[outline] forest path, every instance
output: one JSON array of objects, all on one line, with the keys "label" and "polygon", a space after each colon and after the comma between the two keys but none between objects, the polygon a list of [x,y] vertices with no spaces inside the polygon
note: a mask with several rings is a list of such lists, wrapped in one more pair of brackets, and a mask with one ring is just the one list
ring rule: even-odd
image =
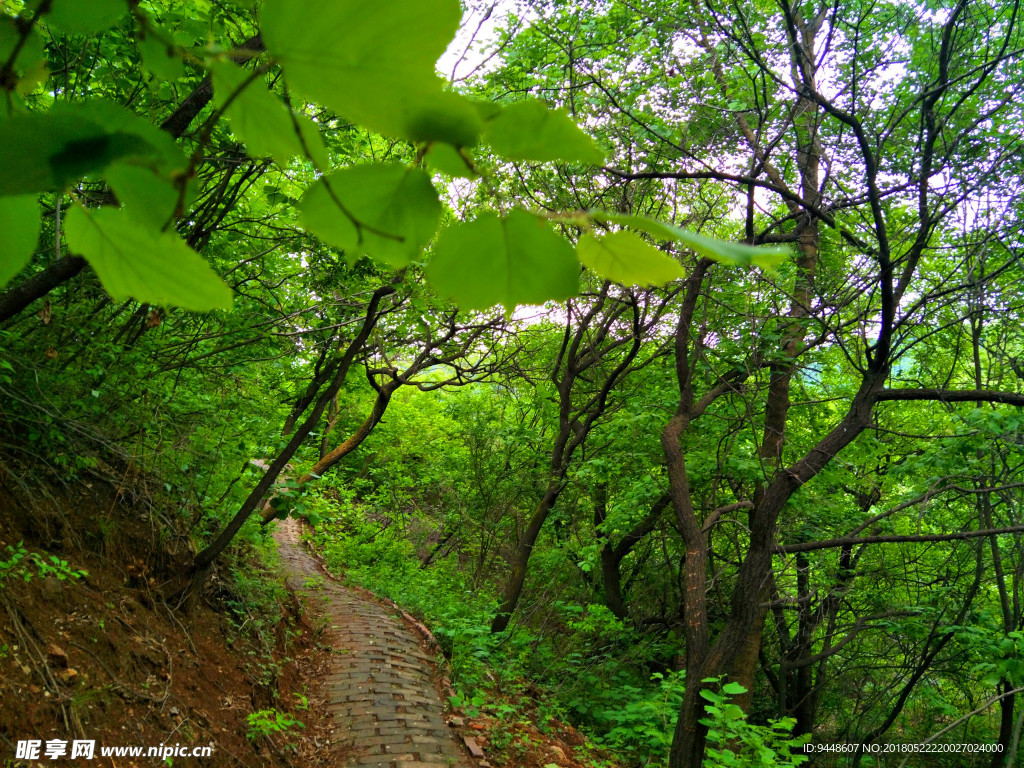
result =
[{"label": "forest path", "polygon": [[421,649],[419,638],[403,621],[386,608],[351,591],[322,570],[315,558],[300,544],[300,523],[292,518],[279,523],[275,535],[289,587],[295,591],[324,601],[323,612],[330,624],[320,642],[334,649],[322,691],[335,726],[336,740],[348,757],[343,765],[361,768],[437,768],[443,766],[464,768],[471,765],[442,717],[443,707],[433,682],[436,661]]}]

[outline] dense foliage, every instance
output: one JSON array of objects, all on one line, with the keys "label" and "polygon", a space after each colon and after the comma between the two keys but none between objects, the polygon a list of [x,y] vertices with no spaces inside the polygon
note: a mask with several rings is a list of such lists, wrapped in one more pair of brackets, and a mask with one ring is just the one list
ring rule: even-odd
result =
[{"label": "dense foliage", "polygon": [[[985,751],[912,755],[908,764],[1014,766],[1024,724],[1024,488],[1021,284],[1022,39],[1017,2],[691,3],[543,0],[462,9],[455,0],[361,3],[345,1],[3,0],[0,45],[0,481],[12,493],[143,475],[166,493],[153,504],[163,537],[185,531],[195,556],[166,598],[186,606],[230,547],[260,538],[273,519],[290,513],[310,520],[330,565],[429,618],[451,661],[460,705],[512,717],[569,717],[629,765],[799,765],[802,743],[847,745],[841,752],[809,752],[820,764],[888,765],[881,748],[899,743],[986,744]],[[450,45],[462,54],[449,83],[434,64]]]}]

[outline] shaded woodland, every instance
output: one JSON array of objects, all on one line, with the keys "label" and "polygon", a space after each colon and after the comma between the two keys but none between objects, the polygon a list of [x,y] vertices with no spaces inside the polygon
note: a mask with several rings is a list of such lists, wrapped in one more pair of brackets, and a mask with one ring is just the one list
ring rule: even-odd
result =
[{"label": "shaded woodland", "polygon": [[[572,722],[594,743],[594,766],[901,765],[1014,767],[1024,759],[1024,356],[1021,213],[1024,72],[1018,2],[596,2],[421,3],[239,2],[6,1],[0,25],[0,497],[13,539],[0,548],[0,581],[46,576],[35,562],[64,562],[62,579],[115,534],[102,514],[71,526],[70,499],[95,483],[150,528],[156,599],[183,622],[213,592],[242,595],[276,518],[302,517],[330,567],[422,616],[449,657],[458,706],[505,722]],[[969,751],[885,752],[895,744],[966,744]]]}]

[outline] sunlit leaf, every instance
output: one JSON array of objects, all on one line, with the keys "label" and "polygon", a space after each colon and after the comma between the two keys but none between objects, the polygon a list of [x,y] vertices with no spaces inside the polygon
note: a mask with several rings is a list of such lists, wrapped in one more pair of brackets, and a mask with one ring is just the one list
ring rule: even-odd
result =
[{"label": "sunlit leaf", "polygon": [[214,90],[214,103],[224,109],[232,130],[245,143],[248,153],[255,157],[271,156],[280,166],[286,166],[294,156],[305,155],[308,150],[321,168],[326,167],[327,159],[321,138],[312,121],[297,115],[294,122],[286,105],[269,92],[260,78],[242,87],[251,74],[229,62],[211,62],[210,67]]},{"label": "sunlit leaf", "polygon": [[550,109],[540,100],[528,99],[508,106],[486,125],[485,138],[499,155],[511,160],[554,161],[599,164],[604,161],[604,154],[596,145],[593,140],[580,129],[564,109]]},{"label": "sunlit leaf", "polygon": [[313,184],[300,202],[302,224],[323,240],[354,255],[368,254],[395,266],[404,266],[416,257],[436,231],[441,216],[441,206],[435,189],[424,171],[399,165],[371,164],[341,170]]},{"label": "sunlit leaf", "polygon": [[140,30],[136,37],[136,44],[139,50],[144,68],[160,80],[174,81],[182,77],[185,73],[184,62],[174,52],[164,39],[150,31]]},{"label": "sunlit leaf", "polygon": [[458,150],[445,143],[433,143],[423,158],[425,163],[430,169],[452,177],[473,178],[477,176],[467,160]]},{"label": "sunlit leaf", "polygon": [[290,87],[296,92],[324,104],[352,120],[376,131],[416,141],[442,140],[459,147],[474,144],[481,128],[479,114],[469,99],[447,91],[435,72],[435,63],[448,46],[459,25],[462,10],[457,0],[421,0],[415,3],[393,0],[365,3],[358,0],[267,0],[261,12],[261,27],[266,47],[283,67]]},{"label": "sunlit leaf", "polygon": [[37,246],[41,228],[41,220],[37,195],[20,195],[22,196],[0,197],[0,263],[0,287],[5,285],[28,264]]},{"label": "sunlit leaf", "polygon": [[569,244],[551,230],[546,222],[531,214],[516,209],[504,219],[493,213],[485,213],[473,221],[455,224],[444,232],[434,248],[427,271],[428,278],[438,294],[452,298],[462,309],[485,309],[498,304],[510,307],[520,304],[539,304],[549,300],[562,300],[578,292],[579,265]]},{"label": "sunlit leaf", "polygon": [[47,23],[63,31],[74,34],[89,35],[106,29],[117,23],[128,12],[128,6],[125,0],[53,0],[46,19]]},{"label": "sunlit leaf", "polygon": [[175,210],[179,196],[178,192],[173,186],[149,169],[126,163],[116,163],[105,170],[104,175],[118,199],[135,219],[156,231],[167,225]]},{"label": "sunlit leaf", "polygon": [[168,177],[186,166],[187,162],[171,137],[123,108],[99,100],[81,103],[58,103],[50,111],[15,115],[0,121],[0,195],[20,194],[60,189],[83,176],[100,171],[112,163],[129,158],[153,168]]},{"label": "sunlit leaf", "polygon": [[66,216],[66,239],[70,250],[86,258],[97,274],[106,291],[116,300],[133,299],[159,305],[171,305],[197,311],[232,307],[232,292],[203,259],[193,251],[175,233],[156,233],[134,220],[127,211],[107,208],[89,212],[77,206]]},{"label": "sunlit leaf", "polygon": [[0,19],[0,65],[5,64],[20,42],[21,47],[13,64],[14,74],[19,75],[31,71],[44,64],[44,42],[41,36],[35,28],[31,29],[22,43],[22,34],[15,20],[7,15]]},{"label": "sunlit leaf", "polygon": [[591,216],[595,221],[618,224],[646,232],[659,240],[670,240],[679,242],[706,258],[719,262],[735,266],[755,266],[768,271],[775,270],[784,263],[791,253],[786,246],[754,246],[739,244],[702,235],[665,223],[641,216],[592,211]]},{"label": "sunlit leaf", "polygon": [[665,253],[651,246],[634,233],[621,231],[600,237],[590,234],[582,236],[577,245],[577,255],[582,263],[603,278],[625,285],[661,285],[683,276],[684,272],[680,264]]}]

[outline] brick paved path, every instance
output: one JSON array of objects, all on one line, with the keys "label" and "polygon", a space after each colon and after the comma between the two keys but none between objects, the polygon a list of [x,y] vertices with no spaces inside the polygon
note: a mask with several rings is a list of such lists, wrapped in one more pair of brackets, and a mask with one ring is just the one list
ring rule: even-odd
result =
[{"label": "brick paved path", "polygon": [[442,704],[433,683],[434,659],[421,649],[418,637],[393,612],[360,596],[324,574],[310,553],[299,544],[300,523],[290,518],[278,524],[275,534],[289,586],[297,592],[323,597],[326,602],[324,612],[331,622],[323,642],[334,648],[323,690],[334,720],[337,740],[350,756],[345,765],[361,768],[465,768],[472,765],[442,719]]}]

